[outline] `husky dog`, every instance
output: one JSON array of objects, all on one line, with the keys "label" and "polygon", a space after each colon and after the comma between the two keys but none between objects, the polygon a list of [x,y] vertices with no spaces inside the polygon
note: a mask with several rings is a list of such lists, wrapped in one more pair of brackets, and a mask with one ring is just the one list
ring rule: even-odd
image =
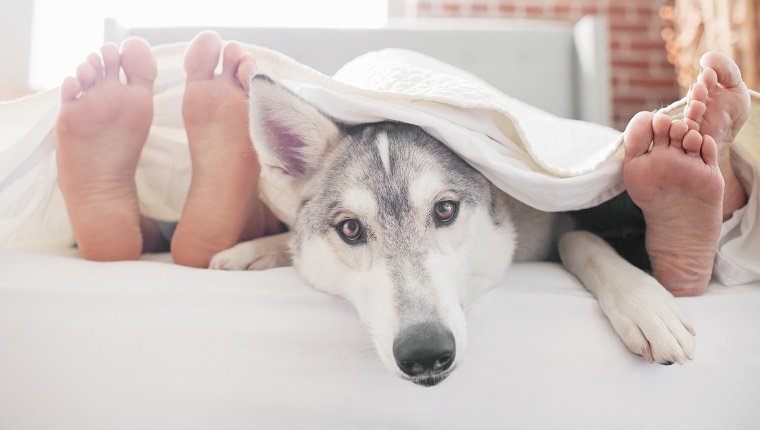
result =
[{"label": "husky dog", "polygon": [[506,195],[440,142],[415,125],[387,122],[349,126],[338,123],[266,75],[258,74],[251,79],[250,132],[262,166],[260,193],[277,216],[292,228],[290,232],[242,243],[214,256],[210,267],[220,269],[260,269],[293,264],[303,277],[316,288],[346,298],[356,307],[384,364],[396,374],[415,383],[428,386],[441,382],[453,371],[466,348],[467,336],[463,306],[468,300],[499,282],[512,262],[559,259],[593,293],[618,334],[630,350],[660,364],[683,363],[691,359],[694,348],[693,330],[672,296],[654,278],[624,260],[602,239],[586,231],[573,231],[573,221],[568,215],[539,212]]}]

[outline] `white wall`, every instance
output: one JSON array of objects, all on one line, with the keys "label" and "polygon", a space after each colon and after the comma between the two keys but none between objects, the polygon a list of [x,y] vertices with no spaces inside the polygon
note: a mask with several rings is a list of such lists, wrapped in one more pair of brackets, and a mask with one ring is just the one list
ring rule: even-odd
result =
[{"label": "white wall", "polygon": [[28,81],[28,77],[30,57],[32,22],[33,0],[0,0],[0,84],[25,86]]},{"label": "white wall", "polygon": [[[376,27],[384,25],[387,19],[387,0],[289,0],[267,1],[215,0],[195,3],[182,0],[35,0],[30,80],[31,86],[36,89],[50,88],[58,85],[65,76],[73,73],[78,65],[88,53],[97,50],[103,39],[104,19],[111,17],[128,26],[257,26],[268,25],[287,26]],[[0,0],[0,14],[4,14],[6,1],[20,4],[31,0]]]}]

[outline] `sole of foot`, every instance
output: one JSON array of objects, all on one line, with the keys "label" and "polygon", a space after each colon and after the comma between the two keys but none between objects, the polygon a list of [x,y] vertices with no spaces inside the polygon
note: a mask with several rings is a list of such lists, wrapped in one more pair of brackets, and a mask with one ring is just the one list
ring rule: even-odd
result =
[{"label": "sole of foot", "polygon": [[687,105],[684,110],[684,120],[690,128],[698,131],[703,135],[708,135],[715,139],[718,149],[718,163],[724,177],[725,187],[723,209],[723,220],[728,219],[738,209],[747,203],[747,194],[736,176],[732,163],[730,149],[735,137],[748,118],[750,107],[750,96],[746,85],[741,78],[741,72],[734,61],[722,54],[711,52],[703,55],[700,60],[702,70],[687,94]]},{"label": "sole of foot", "polygon": [[[60,188],[64,198],[80,252],[87,259],[109,261],[139,258],[142,248],[139,209],[134,177],[137,164],[151,125],[153,113],[153,85],[157,72],[155,60],[148,44],[140,38],[130,38],[122,43],[121,50],[114,44],[105,44],[99,54],[91,54],[77,69],[76,77],[66,78],[61,87],[61,105],[55,128],[57,140],[57,162]],[[120,81],[120,70],[125,75],[126,82]]]},{"label": "sole of foot", "polygon": [[668,291],[677,296],[692,296],[704,293],[711,277],[714,258],[722,221],[722,205],[724,181],[718,166],[718,148],[713,138],[689,129],[688,123],[678,120],[673,122],[666,115],[640,112],[630,122],[625,132],[625,157],[623,167],[624,181],[631,199],[642,209],[646,223],[646,248],[652,264],[653,275]]},{"label": "sole of foot", "polygon": [[[260,168],[248,131],[247,91],[241,75],[253,73],[253,61],[236,42],[228,43],[224,46],[220,37],[214,32],[203,32],[194,38],[186,52],[185,63],[187,78],[182,111],[188,138],[192,163],[192,180],[181,218],[174,235],[171,246],[174,262],[195,267],[208,267],[211,257],[217,253],[231,247],[240,242],[265,235],[272,227],[274,219],[258,197],[258,177]],[[221,54],[222,60],[221,74],[215,73]]]}]

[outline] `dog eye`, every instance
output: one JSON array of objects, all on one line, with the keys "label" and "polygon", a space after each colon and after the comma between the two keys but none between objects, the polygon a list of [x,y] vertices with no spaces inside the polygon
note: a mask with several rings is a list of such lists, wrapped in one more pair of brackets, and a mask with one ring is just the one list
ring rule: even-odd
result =
[{"label": "dog eye", "polygon": [[343,221],[336,226],[336,229],[340,237],[347,243],[353,245],[365,242],[364,228],[358,220],[354,219],[348,219]]},{"label": "dog eye", "polygon": [[439,226],[451,223],[456,217],[458,213],[458,209],[459,205],[458,202],[447,200],[445,201],[441,201],[437,203],[434,208],[434,216],[436,224]]}]

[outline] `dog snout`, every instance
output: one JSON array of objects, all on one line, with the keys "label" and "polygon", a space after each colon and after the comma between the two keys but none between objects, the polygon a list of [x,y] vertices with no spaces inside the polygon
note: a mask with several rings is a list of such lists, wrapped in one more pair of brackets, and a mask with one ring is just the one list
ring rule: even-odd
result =
[{"label": "dog snout", "polygon": [[437,380],[431,384],[427,382],[449,369],[454,361],[456,352],[455,340],[451,331],[440,323],[421,323],[403,330],[395,340],[393,346],[393,352],[396,363],[401,371],[424,385],[432,385],[443,379]]}]

